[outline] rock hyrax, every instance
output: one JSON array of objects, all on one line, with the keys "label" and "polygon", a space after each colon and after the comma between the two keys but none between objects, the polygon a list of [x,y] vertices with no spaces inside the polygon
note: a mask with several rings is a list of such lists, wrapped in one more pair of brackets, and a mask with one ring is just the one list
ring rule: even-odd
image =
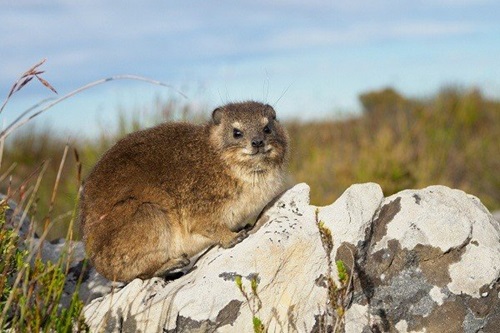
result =
[{"label": "rock hyrax", "polygon": [[275,111],[271,106],[256,102],[230,103],[214,110],[210,121],[205,125],[196,125],[185,123],[165,123],[155,127],[133,133],[120,140],[105,153],[87,177],[80,198],[80,225],[87,254],[98,272],[111,280],[127,282],[137,277],[144,279],[161,275],[190,263],[188,258],[214,244],[218,244],[225,248],[231,247],[246,237],[246,226],[255,222],[255,218],[266,205],[283,190],[288,150],[288,137],[284,129],[276,119]]}]

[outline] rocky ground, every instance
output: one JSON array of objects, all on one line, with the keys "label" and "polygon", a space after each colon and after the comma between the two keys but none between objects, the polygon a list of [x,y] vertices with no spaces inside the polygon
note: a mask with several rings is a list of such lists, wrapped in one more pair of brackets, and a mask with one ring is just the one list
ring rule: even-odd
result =
[{"label": "rocky ground", "polygon": [[[406,190],[385,198],[379,185],[369,183],[350,186],[338,200],[327,207],[315,207],[309,204],[309,187],[305,184],[298,184],[278,198],[263,214],[249,237],[231,249],[214,247],[195,260],[182,277],[169,280],[158,278],[143,281],[137,279],[126,285],[113,284],[91,269],[86,271],[81,294],[87,304],[83,312],[92,331],[123,332],[206,332],[253,332],[256,323],[271,331],[324,332],[337,328],[347,332],[497,332],[500,324],[500,225],[475,196],[442,186],[433,186],[419,190]],[[67,283],[67,297],[73,293],[77,276],[82,272],[84,254],[81,242],[72,242],[73,263]],[[43,251],[45,259],[56,258],[66,243],[62,241],[54,244],[44,242]]]}]

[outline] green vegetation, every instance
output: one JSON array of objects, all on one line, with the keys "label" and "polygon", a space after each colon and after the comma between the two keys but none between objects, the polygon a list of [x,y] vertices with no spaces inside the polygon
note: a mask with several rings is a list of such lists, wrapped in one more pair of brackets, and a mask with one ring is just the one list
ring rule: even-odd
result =
[{"label": "green vegetation", "polygon": [[235,276],[235,282],[242,295],[243,295],[252,314],[252,321],[254,333],[263,333],[267,331],[262,321],[258,316],[258,313],[262,307],[262,302],[259,296],[257,291],[259,280],[258,274],[255,274],[250,277],[246,278],[250,280],[251,292],[250,294],[247,292],[243,284],[242,276],[238,275]]},{"label": "green vegetation", "polygon": [[32,258],[33,254],[29,253],[26,246],[14,230],[5,227],[6,219],[5,213],[8,207],[2,200],[0,210],[0,253],[1,257],[0,264],[0,331],[10,329],[14,332],[81,332],[89,331],[81,315],[83,304],[78,297],[78,292],[74,293],[68,305],[62,308],[60,303],[68,268],[66,264],[69,260],[63,255],[57,263],[43,263],[39,256]]},{"label": "green vegetation", "polygon": [[[338,286],[333,277],[333,270],[334,264],[331,256],[334,245],[334,241],[332,233],[330,229],[326,227],[323,221],[319,220],[319,209],[316,209],[315,214],[316,224],[318,228],[320,239],[326,254],[327,268],[323,282],[327,288],[327,296],[326,307],[330,309],[320,318],[320,331],[330,332],[343,332],[344,324],[344,317],[348,301],[348,296],[351,291],[353,275],[350,275],[343,261],[339,260],[335,261],[335,267],[337,271]],[[352,261],[354,264],[354,254],[352,253]]]},{"label": "green vegetation", "polygon": [[[50,196],[44,198],[48,204],[48,211],[42,221],[43,229],[40,237],[33,237],[35,227],[33,219],[30,224],[24,222],[27,212],[37,205],[35,201],[39,192],[41,181],[49,165],[46,160],[40,161],[35,169],[23,177],[14,188],[13,180],[15,168],[20,163],[21,172],[25,165],[22,153],[19,162],[12,163],[0,177],[0,182],[8,181],[4,193],[8,195],[0,201],[0,331],[19,332],[87,332],[88,328],[82,316],[83,303],[79,298],[79,287],[82,276],[78,277],[74,292],[69,300],[65,296],[66,278],[70,268],[70,252],[67,247],[55,262],[42,260],[41,255],[43,243],[51,227],[57,220],[52,218],[63,168],[68,151],[68,144],[63,151],[60,165],[55,173],[55,180]],[[46,60],[42,60],[23,74],[14,84],[0,108],[0,114],[12,96],[35,78],[50,90],[56,92],[54,88],[40,76],[44,72],[38,69]],[[5,137],[11,132],[31,119],[24,117],[30,112],[25,112],[0,133],[0,166],[2,161],[5,145]],[[67,231],[66,239],[72,240],[72,227],[76,214],[75,204],[73,209],[65,215],[70,218],[66,227]],[[9,207],[8,200],[13,197],[19,201],[15,209]],[[75,151],[77,169],[81,169],[78,157]],[[39,142],[35,140],[31,143],[36,146]],[[47,140],[42,140],[42,146]]]}]

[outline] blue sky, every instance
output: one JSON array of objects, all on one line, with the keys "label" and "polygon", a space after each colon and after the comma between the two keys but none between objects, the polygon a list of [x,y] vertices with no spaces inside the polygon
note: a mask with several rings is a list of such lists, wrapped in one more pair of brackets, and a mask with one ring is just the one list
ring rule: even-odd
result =
[{"label": "blue sky", "polygon": [[[260,0],[183,1],[49,0],[0,0],[0,93],[5,95],[19,75],[42,58],[47,58],[44,77],[63,95],[93,80],[120,74],[132,74],[144,76],[170,84],[188,94],[187,102],[207,111],[227,101],[255,99],[274,104],[282,118],[314,119],[334,116],[340,113],[359,110],[357,96],[364,91],[391,86],[410,96],[426,97],[445,85],[476,86],[489,96],[500,97],[500,2],[492,0],[345,1],[293,0],[266,1]],[[151,106],[155,95],[166,99],[174,93],[168,89],[137,82],[114,81],[97,87],[59,105],[37,119],[36,125],[49,125],[58,132],[75,135],[84,134],[93,135],[101,128],[112,128],[119,106],[133,113],[134,108]],[[7,124],[22,111],[51,93],[35,82],[15,96],[1,116]]]}]

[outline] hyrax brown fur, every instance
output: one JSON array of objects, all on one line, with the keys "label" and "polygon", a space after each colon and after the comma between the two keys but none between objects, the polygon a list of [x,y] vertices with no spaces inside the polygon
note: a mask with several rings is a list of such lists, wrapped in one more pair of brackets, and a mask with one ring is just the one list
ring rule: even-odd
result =
[{"label": "hyrax brown fur", "polygon": [[159,276],[189,264],[188,258],[215,243],[225,248],[231,247],[246,237],[246,225],[253,222],[264,206],[283,190],[288,149],[288,137],[284,129],[276,119],[275,110],[270,106],[255,102],[228,104],[213,111],[211,121],[205,125],[196,125],[185,123],[167,123],[128,135],[106,152],[87,177],[80,199],[80,224],[86,251],[97,271],[110,280],[127,282],[137,277],[144,279]]}]

